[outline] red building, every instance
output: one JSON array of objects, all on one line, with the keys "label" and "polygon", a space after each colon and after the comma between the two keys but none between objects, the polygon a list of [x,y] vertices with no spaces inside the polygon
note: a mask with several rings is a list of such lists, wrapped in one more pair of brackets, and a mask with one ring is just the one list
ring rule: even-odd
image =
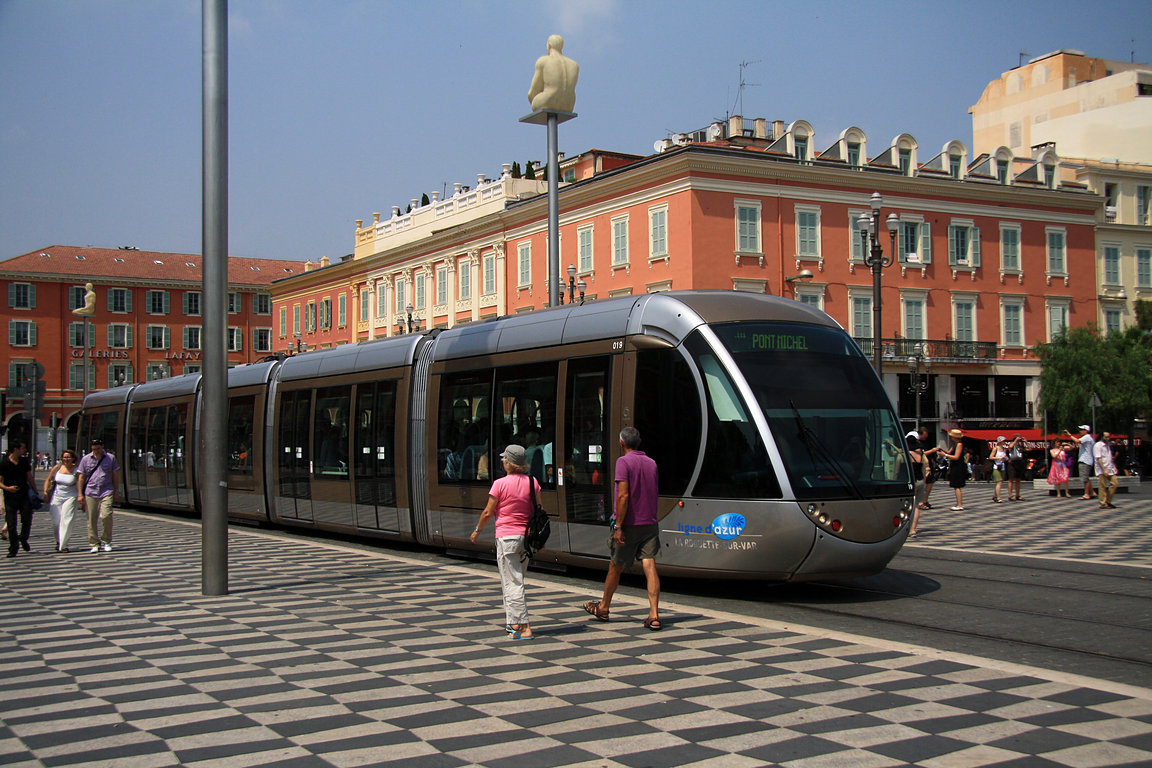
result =
[{"label": "red building", "polygon": [[[27,412],[33,400],[23,394],[35,379],[36,365],[43,366],[44,401],[37,419],[37,449],[55,454],[73,441],[76,417],[84,392],[200,370],[202,346],[201,256],[122,249],[52,246],[0,262],[0,281],[7,296],[1,312],[9,334],[2,354],[6,401],[2,419],[8,434],[29,441],[33,434]],[[272,306],[269,285],[274,280],[304,271],[302,262],[232,257],[228,269],[228,366],[250,363],[272,352]],[[85,355],[85,319],[72,312],[84,305],[86,283],[92,283],[96,295],[95,312],[88,320],[88,347]]]},{"label": "red building", "polygon": [[[853,126],[819,145],[811,124],[732,120],[659,142],[656,153],[643,158],[593,150],[561,161],[560,241],[562,281],[570,267],[589,300],[632,293],[705,288],[772,293],[815,305],[841,323],[872,354],[874,285],[856,224],[876,192],[882,196],[880,243],[895,262],[882,271],[883,379],[903,418],[936,426],[1009,430],[1043,425],[1037,409],[1040,367],[1031,349],[1065,327],[1095,321],[1098,309],[1094,237],[1102,200],[1062,168],[1054,153],[1002,162],[983,156],[970,160],[964,145],[956,140],[924,158],[914,138],[904,133],[874,151],[863,131]],[[273,287],[278,326],[275,348],[337,344],[405,332],[411,318],[416,328],[441,327],[547,306],[547,206],[543,183],[512,179],[506,173],[409,212],[357,223],[355,256],[278,282]],[[896,239],[890,240],[885,223],[892,216]]]}]

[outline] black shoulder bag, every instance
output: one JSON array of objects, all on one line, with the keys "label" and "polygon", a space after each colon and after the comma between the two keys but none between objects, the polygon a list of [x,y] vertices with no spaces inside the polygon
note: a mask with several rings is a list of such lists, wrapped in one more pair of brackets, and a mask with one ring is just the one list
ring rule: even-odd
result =
[{"label": "black shoulder bag", "polygon": [[550,521],[547,513],[537,502],[535,491],[535,479],[528,474],[528,481],[530,494],[531,510],[524,537],[524,550],[520,560],[529,560],[535,556],[537,552],[544,548],[550,535]]}]

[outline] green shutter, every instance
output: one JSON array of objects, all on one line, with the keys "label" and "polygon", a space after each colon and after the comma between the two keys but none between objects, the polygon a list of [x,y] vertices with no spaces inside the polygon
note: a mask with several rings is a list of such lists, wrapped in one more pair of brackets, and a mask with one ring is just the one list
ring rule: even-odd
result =
[{"label": "green shutter", "polygon": [[927,221],[921,224],[921,259],[923,264],[927,264],[931,263],[931,242],[930,225]]},{"label": "green shutter", "polygon": [[33,321],[29,323],[28,329],[29,337],[29,342],[31,346],[36,346],[37,342],[37,323]]},{"label": "green shutter", "polygon": [[980,232],[979,227],[971,227],[971,262],[973,267],[979,267],[981,263]]},{"label": "green shutter", "polygon": [[956,257],[957,256],[956,233],[957,228],[953,225],[949,225],[948,230],[948,236],[949,244],[948,249],[950,266],[956,266],[957,262]]},{"label": "green shutter", "polygon": [[36,308],[36,286],[33,284],[29,286],[29,302],[30,308]]}]

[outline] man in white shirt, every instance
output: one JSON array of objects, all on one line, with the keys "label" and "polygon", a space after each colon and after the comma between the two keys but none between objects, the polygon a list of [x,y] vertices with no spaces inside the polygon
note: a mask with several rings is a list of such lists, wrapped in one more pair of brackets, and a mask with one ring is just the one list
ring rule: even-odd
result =
[{"label": "man in white shirt", "polygon": [[1111,433],[1103,432],[1100,441],[1095,443],[1093,450],[1096,472],[1099,488],[1099,505],[1101,509],[1116,509],[1111,501],[1118,486],[1117,472],[1114,462],[1110,443]]},{"label": "man in white shirt", "polygon": [[1091,480],[1094,463],[1094,455],[1093,451],[1094,443],[1091,433],[1091,427],[1082,424],[1078,428],[1080,432],[1079,438],[1080,448],[1078,459],[1079,478],[1084,482],[1084,493],[1081,499],[1090,501],[1094,496]]}]

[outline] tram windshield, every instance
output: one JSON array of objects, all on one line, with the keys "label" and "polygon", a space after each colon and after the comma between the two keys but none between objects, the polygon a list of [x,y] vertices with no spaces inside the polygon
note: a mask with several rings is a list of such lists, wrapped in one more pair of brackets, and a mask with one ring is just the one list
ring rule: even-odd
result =
[{"label": "tram windshield", "polygon": [[900,427],[887,396],[867,360],[846,333],[839,329],[795,323],[769,322],[744,322],[711,326],[742,372],[765,416],[781,455],[796,499],[865,498],[906,494],[914,486]]}]

